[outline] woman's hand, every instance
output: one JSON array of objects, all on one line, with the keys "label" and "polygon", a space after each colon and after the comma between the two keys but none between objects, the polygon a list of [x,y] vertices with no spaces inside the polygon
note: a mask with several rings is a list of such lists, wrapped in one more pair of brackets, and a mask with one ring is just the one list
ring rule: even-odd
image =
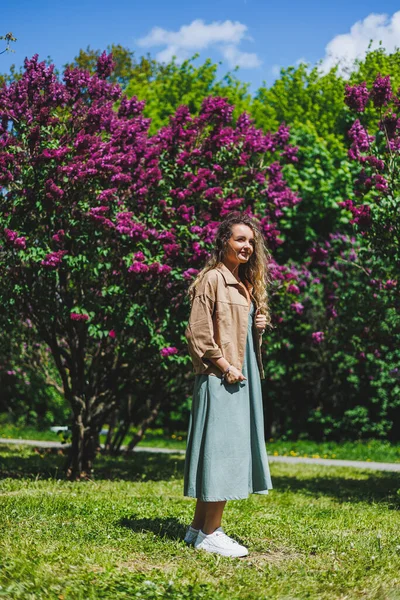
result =
[{"label": "woman's hand", "polygon": [[264,331],[267,323],[267,320],[266,316],[261,313],[259,309],[257,309],[255,317],[255,324],[258,330],[261,335]]},{"label": "woman's hand", "polygon": [[246,377],[242,374],[240,370],[235,367],[231,365],[229,371],[225,376],[225,380],[228,384],[232,384],[237,383],[237,382],[246,380]]}]

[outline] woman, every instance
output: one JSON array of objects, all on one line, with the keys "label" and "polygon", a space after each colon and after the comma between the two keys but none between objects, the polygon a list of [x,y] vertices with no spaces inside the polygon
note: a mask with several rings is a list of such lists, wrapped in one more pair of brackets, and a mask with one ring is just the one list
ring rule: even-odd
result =
[{"label": "woman", "polygon": [[199,549],[228,556],[246,556],[249,550],[226,535],[220,525],[226,500],[248,498],[249,493],[266,493],[272,488],[264,437],[261,385],[260,378],[264,377],[261,356],[261,336],[270,320],[267,304],[266,284],[270,282],[266,268],[269,254],[264,245],[262,235],[255,220],[244,214],[232,212],[220,223],[211,257],[190,287],[191,312],[185,335],[196,375],[195,379],[185,464],[184,495],[197,498],[194,518],[185,535],[185,542]]}]

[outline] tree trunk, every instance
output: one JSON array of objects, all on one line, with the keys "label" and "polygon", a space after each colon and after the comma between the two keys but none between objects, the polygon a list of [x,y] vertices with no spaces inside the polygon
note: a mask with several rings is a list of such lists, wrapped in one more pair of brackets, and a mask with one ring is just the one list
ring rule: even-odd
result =
[{"label": "tree trunk", "polygon": [[105,451],[108,452],[111,450],[112,442],[114,431],[116,425],[117,417],[117,412],[118,411],[114,410],[109,419],[109,427],[105,443]]},{"label": "tree trunk", "polygon": [[68,478],[72,480],[87,479],[92,477],[93,473],[93,463],[99,447],[99,428],[94,426],[84,425],[82,414],[78,414],[75,419],[72,429],[72,441],[66,465],[66,473]]},{"label": "tree trunk", "polygon": [[139,427],[137,433],[133,437],[129,443],[126,449],[127,453],[133,450],[134,447],[142,440],[147,428],[152,424],[158,415],[161,404],[160,400],[154,407],[148,417],[142,421]]}]

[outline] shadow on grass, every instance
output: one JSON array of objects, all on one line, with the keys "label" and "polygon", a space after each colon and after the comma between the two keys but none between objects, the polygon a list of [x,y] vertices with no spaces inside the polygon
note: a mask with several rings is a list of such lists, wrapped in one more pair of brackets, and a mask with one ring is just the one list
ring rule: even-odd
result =
[{"label": "shadow on grass", "polygon": [[[299,464],[293,470],[293,475],[273,475],[273,485],[277,493],[290,492],[306,494],[316,498],[320,496],[329,496],[341,502],[377,502],[388,503],[393,508],[399,508],[399,497],[396,493],[400,486],[398,473],[365,471],[363,479],[349,476],[349,468],[341,478],[336,468],[324,467],[324,476],[308,477],[298,476]],[[148,481],[164,481],[183,478],[184,460],[183,455],[158,454],[141,452],[128,457],[121,455],[115,457],[101,454],[96,458],[94,478],[98,481],[105,480]],[[62,479],[64,475],[64,464],[67,457],[59,451],[45,450],[40,453],[35,449],[24,446],[0,446],[0,478],[37,479]],[[307,475],[307,465],[301,466],[301,475]]]},{"label": "shadow on grass", "polygon": [[131,517],[121,519],[118,523],[118,525],[129,529],[136,533],[148,532],[152,532],[160,538],[165,538],[182,541],[186,532],[186,527],[175,518],[138,518],[134,515]]},{"label": "shadow on grass", "polygon": [[279,476],[273,477],[273,481],[274,489],[280,492],[288,491],[293,493],[297,492],[308,495],[314,499],[324,496],[328,496],[340,502],[375,502],[388,503],[390,508],[397,509],[400,507],[397,491],[400,487],[399,477],[398,473],[370,471],[365,471],[366,475],[366,479],[353,478],[349,477],[347,470],[346,476],[342,477],[338,476],[322,476],[307,478],[294,476]]},{"label": "shadow on grass", "polygon": [[[127,457],[123,455],[117,456],[109,456],[101,453],[97,456],[94,466],[94,480],[102,480],[157,481],[183,477],[184,459],[182,455],[147,453],[141,452],[136,454],[134,453]],[[0,446],[0,478],[54,479],[53,478],[61,479],[65,477],[64,469],[67,450],[63,451],[50,449],[38,451],[37,449],[24,446]]]}]

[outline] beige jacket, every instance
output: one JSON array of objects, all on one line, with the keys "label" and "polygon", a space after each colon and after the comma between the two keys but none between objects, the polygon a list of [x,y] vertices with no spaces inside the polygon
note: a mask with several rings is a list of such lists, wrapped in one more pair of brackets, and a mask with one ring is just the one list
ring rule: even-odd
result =
[{"label": "beige jacket", "polygon": [[[231,271],[221,262],[217,267],[207,272],[202,281],[197,285],[185,334],[195,374],[222,376],[222,371],[207,359],[224,357],[230,364],[241,370],[243,366],[247,335],[249,305],[244,287],[236,280]],[[261,356],[261,347],[262,337],[255,325],[253,318],[253,342],[261,379],[264,375]],[[250,288],[250,293],[257,310],[257,305]]]}]

